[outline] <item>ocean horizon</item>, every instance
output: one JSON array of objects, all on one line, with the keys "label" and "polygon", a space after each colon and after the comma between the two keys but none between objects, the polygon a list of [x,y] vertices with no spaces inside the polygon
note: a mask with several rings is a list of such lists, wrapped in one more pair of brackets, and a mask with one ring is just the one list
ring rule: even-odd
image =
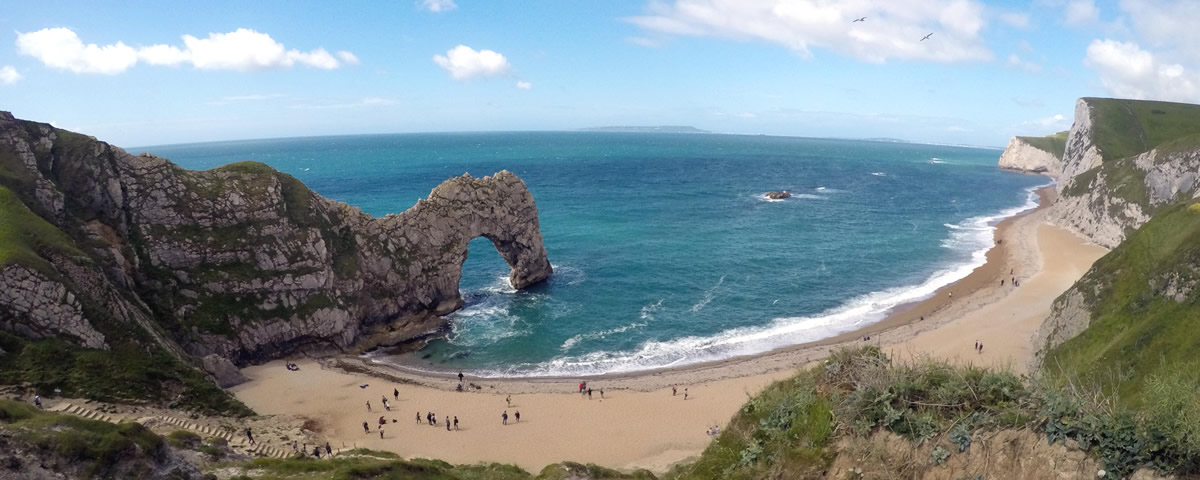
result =
[{"label": "ocean horizon", "polygon": [[[997,222],[1037,206],[1034,189],[1049,183],[1046,178],[1001,171],[996,167],[997,151],[987,148],[884,141],[748,135],[593,132],[562,131],[359,135],[250,140],[139,147],[189,168],[203,170],[238,161],[261,161],[300,179],[318,194],[353,205],[374,216],[402,212],[447,178],[468,172],[479,177],[507,169],[522,177],[537,202],[546,249],[556,272],[548,282],[519,292],[507,284],[508,267],[485,238],[472,241],[459,286],[466,304],[452,315],[447,333],[414,354],[393,355],[381,350],[370,355],[374,361],[433,371],[465,371],[481,377],[570,376],[633,372],[727,359],[824,339],[880,321],[894,307],[928,298],[936,290],[964,277],[983,262]],[[764,198],[766,191],[791,191],[792,198],[775,202]]]}]

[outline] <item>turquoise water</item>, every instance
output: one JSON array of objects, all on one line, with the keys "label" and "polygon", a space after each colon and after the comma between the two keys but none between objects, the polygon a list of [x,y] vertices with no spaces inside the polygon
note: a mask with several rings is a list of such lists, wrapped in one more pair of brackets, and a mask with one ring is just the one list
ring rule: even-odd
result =
[{"label": "turquoise water", "polygon": [[[468,172],[479,177],[506,168],[522,177],[537,201],[545,244],[556,274],[545,284],[517,293],[506,283],[507,266],[485,238],[472,241],[460,288],[467,304],[452,316],[448,334],[412,356],[378,358],[434,369],[460,369],[480,375],[576,375],[634,371],[732,357],[829,337],[882,319],[889,307],[923,298],[982,264],[995,222],[1035,205],[1031,188],[1048,182],[1042,178],[1003,172],[994,167],[1000,151],[947,146],[762,136],[543,132],[385,135],[283,139],[151,147],[144,149],[192,169],[207,169],[235,161],[258,160],[293,175],[324,196],[350,203],[377,217],[404,210],[446,178]],[[767,202],[764,192],[788,189],[794,198]]]}]

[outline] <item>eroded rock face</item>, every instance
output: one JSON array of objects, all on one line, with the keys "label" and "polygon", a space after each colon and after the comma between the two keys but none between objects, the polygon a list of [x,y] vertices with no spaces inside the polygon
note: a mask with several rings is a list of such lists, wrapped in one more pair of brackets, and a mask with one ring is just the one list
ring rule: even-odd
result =
[{"label": "eroded rock face", "polygon": [[1012,137],[1007,147],[1000,157],[998,164],[1000,168],[1028,173],[1047,175],[1053,177],[1058,177],[1062,171],[1062,161],[1053,154],[1035,147],[1018,137]]},{"label": "eroded rock face", "polygon": [[[1102,157],[1098,147],[1093,142],[1093,110],[1086,99],[1082,98],[1077,100],[1075,108],[1073,124],[1068,134],[1065,151],[1063,155],[1061,177],[1065,179],[1069,179],[1100,165],[1102,161]],[[1065,184],[1060,183],[1060,193]]]},{"label": "eroded rock face", "polygon": [[10,264],[0,268],[0,328],[33,338],[52,336],[65,336],[88,348],[107,349],[105,337],[94,328],[84,316],[79,300],[66,286],[32,269],[20,265]]},{"label": "eroded rock face", "polygon": [[[0,155],[7,153],[20,162],[0,164],[0,168],[20,169],[19,175],[29,181],[12,187],[33,211],[67,233],[93,261],[83,264],[54,260],[62,287],[124,321],[139,321],[149,330],[165,332],[164,343],[175,343],[199,359],[212,354],[240,363],[263,360],[309,346],[347,350],[367,335],[396,342],[427,334],[445,322],[431,316],[447,314],[461,305],[458,286],[468,241],[480,236],[490,239],[512,268],[510,279],[515,288],[526,288],[546,279],[552,272],[542,241],[534,199],[521,179],[506,170],[482,179],[466,175],[446,181],[408,211],[376,220],[351,206],[318,196],[292,177],[256,163],[241,163],[202,172],[184,170],[164,159],[146,154],[136,156],[92,138],[0,114]],[[39,293],[23,287],[26,276],[11,281],[23,289],[0,294],[0,310],[36,301],[48,317],[41,330],[63,331],[88,346],[101,346],[104,339],[87,331],[87,309],[72,308],[65,295]]]},{"label": "eroded rock face", "polygon": [[789,192],[782,191],[780,192],[769,192],[765,194],[766,198],[774,200],[779,200],[789,198],[792,196]]}]

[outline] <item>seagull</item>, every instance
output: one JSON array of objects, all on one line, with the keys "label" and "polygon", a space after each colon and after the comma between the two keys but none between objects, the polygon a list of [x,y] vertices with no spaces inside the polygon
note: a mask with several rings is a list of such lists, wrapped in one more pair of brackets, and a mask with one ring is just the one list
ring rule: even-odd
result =
[{"label": "seagull", "polygon": [[933,34],[933,31],[922,38],[920,41],[922,41],[922,42],[930,38]]},{"label": "seagull", "polygon": [[852,23],[863,22],[865,21],[867,17],[861,17],[852,21]]}]

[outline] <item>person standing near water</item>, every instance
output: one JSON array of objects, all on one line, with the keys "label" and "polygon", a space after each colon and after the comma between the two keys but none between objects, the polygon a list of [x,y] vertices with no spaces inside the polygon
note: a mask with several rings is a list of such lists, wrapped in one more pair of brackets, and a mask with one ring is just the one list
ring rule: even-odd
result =
[{"label": "person standing near water", "polygon": [[685,388],[684,395],[684,400],[687,400],[689,395],[688,390],[688,388]]},{"label": "person standing near water", "polygon": [[512,397],[510,393],[506,398],[506,403],[508,407],[511,407],[511,399]]},{"label": "person standing near water", "polygon": [[672,396],[676,396],[677,394],[677,387],[674,385],[673,384],[671,388],[672,392]]},{"label": "person standing near water", "polygon": [[462,383],[464,380],[464,376],[462,372],[460,371],[457,376],[460,383]]},{"label": "person standing near water", "polygon": [[368,412],[371,412],[372,410],[371,403],[370,405],[369,399],[366,403],[366,407]]},{"label": "person standing near water", "polygon": [[508,415],[506,410],[502,415],[502,425],[507,425]]},{"label": "person standing near water", "polygon": [[454,428],[456,431],[459,430],[459,421],[457,418],[457,416],[454,416],[453,419]]},{"label": "person standing near water", "polygon": [[516,411],[515,414],[515,419],[518,424],[520,421],[520,415],[519,411]]},{"label": "person standing near water", "polygon": [[398,388],[394,388],[394,398],[397,402],[398,400]]},{"label": "person standing near water", "polygon": [[368,422],[364,421],[362,424],[362,425],[364,429],[364,433],[369,433],[369,426]]}]

